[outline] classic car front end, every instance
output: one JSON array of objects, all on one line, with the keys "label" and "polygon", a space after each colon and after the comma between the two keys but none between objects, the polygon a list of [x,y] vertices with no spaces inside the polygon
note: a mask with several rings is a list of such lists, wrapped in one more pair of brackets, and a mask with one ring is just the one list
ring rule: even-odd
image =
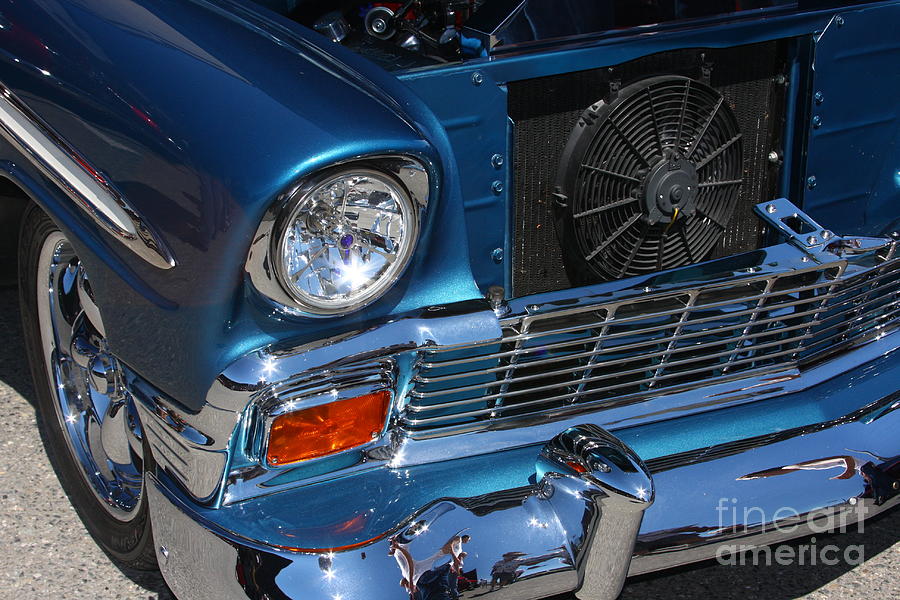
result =
[{"label": "classic car front end", "polygon": [[757,2],[432,1],[334,4],[288,0],[34,0],[0,7],[0,156],[6,221],[22,220],[17,254],[24,326],[48,449],[85,525],[107,551],[134,567],[158,567],[179,598],[423,599],[492,596],[524,600],[571,593],[588,600],[616,598],[627,578],[857,523],[900,503],[900,332],[900,154],[897,105],[900,3]]}]

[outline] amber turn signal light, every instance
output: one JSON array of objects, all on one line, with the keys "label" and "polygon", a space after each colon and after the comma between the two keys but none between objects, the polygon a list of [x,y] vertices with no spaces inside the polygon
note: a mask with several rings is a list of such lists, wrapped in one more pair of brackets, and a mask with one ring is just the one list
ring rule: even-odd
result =
[{"label": "amber turn signal light", "polygon": [[382,432],[390,404],[390,391],[382,391],[336,401],[280,415],[271,424],[266,455],[269,465],[283,465],[325,456],[368,443]]}]

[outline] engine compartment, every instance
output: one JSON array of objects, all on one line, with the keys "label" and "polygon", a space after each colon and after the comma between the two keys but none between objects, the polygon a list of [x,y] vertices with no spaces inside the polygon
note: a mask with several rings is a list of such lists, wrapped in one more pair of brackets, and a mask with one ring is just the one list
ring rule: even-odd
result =
[{"label": "engine compartment", "polygon": [[638,2],[631,0],[408,0],[388,2],[301,0],[256,0],[331,39],[361,53],[392,71],[487,56],[531,42],[606,32],[733,13],[796,6],[795,0],[650,0]]},{"label": "engine compartment", "polygon": [[464,51],[461,33],[475,12],[490,0],[405,0],[401,2],[362,2],[358,1],[326,2],[313,0],[299,3],[290,14],[291,18],[329,38],[336,43],[341,43],[392,69],[457,61],[473,53]]}]

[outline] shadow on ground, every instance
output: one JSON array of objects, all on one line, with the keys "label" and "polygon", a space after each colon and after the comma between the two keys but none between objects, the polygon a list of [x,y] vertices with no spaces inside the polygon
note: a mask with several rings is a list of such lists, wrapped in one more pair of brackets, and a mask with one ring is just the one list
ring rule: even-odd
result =
[{"label": "shadow on ground", "polygon": [[30,403],[34,405],[31,377],[25,355],[18,303],[18,294],[15,288],[5,287],[0,289],[0,338],[3,342],[0,346],[0,381],[11,387]]},{"label": "shadow on ground", "polygon": [[[719,564],[713,560],[694,566],[630,579],[620,600],[635,600],[647,598],[683,598],[712,597],[723,599],[765,598],[769,600],[791,600],[812,594],[827,585],[827,591],[821,597],[845,598],[896,597],[898,589],[898,549],[893,547],[900,539],[900,510],[895,509],[858,525],[850,526],[844,534],[826,534],[803,538],[784,545],[793,548],[794,556],[804,555],[804,564],[765,564],[764,555],[754,565],[752,552],[736,558],[737,564]],[[821,563],[821,551],[830,545],[836,548],[825,553],[826,558],[838,558],[837,564],[830,565]],[[816,563],[811,565],[809,556],[814,553],[802,546],[815,547]],[[847,556],[852,563],[859,563],[861,553],[862,564],[851,564],[844,560]],[[772,558],[776,556],[773,546]]]}]

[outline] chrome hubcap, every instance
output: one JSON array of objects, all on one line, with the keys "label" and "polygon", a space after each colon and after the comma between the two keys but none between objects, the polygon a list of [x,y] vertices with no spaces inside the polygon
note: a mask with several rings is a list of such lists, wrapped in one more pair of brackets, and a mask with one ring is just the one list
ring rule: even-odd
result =
[{"label": "chrome hubcap", "polygon": [[38,314],[47,373],[54,398],[54,406],[68,446],[89,486],[102,506],[116,519],[126,522],[132,518],[143,489],[141,432],[134,405],[123,387],[117,360],[107,352],[104,326],[86,273],[71,245],[61,233],[55,232],[45,240],[40,257],[37,290]]}]

